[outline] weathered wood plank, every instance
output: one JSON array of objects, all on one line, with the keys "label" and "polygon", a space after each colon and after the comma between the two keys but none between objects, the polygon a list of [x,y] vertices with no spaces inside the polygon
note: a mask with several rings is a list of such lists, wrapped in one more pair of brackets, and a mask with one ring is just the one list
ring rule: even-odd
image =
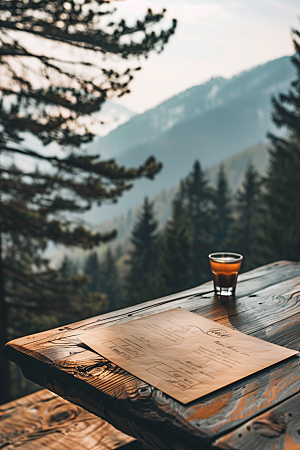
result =
[{"label": "weathered wood plank", "polygon": [[295,326],[300,316],[300,279],[294,278],[300,274],[300,264],[282,262],[261,268],[241,276],[236,299],[223,301],[214,297],[205,284],[198,289],[198,295],[152,301],[131,308],[95,318],[55,330],[13,341],[7,348],[7,353],[21,366],[25,376],[97,414],[129,434],[158,450],[182,449],[209,448],[215,437],[229,431],[257,414],[300,390],[300,371],[298,358],[290,360],[232,385],[186,406],[182,405],[124,371],[98,355],[83,348],[79,337],[85,329],[110,325],[179,306],[261,338],[294,348],[299,350],[299,327]]},{"label": "weathered wood plank", "polygon": [[[248,311],[259,303],[255,293],[270,286],[272,290],[275,284],[290,280],[300,275],[300,263],[280,262],[262,267],[241,275],[238,288],[238,294],[235,300],[227,300],[223,301],[214,297],[213,291],[207,289],[208,283],[188,291],[182,292],[183,298],[178,298],[181,293],[144,303],[128,308],[96,317],[55,329],[17,339],[12,342],[29,350],[32,343],[34,350],[39,341],[39,353],[48,357],[53,361],[82,351],[78,337],[85,330],[107,326],[146,316],[180,306],[190,311],[200,314],[213,320],[220,320],[231,315],[236,315],[241,312],[242,308],[248,307]],[[184,294],[197,290],[199,294],[190,296]],[[247,296],[246,302],[238,301]],[[264,310],[261,306],[260,313]],[[64,340],[61,338],[69,338]]]},{"label": "weathered wood plank", "polygon": [[[28,345],[29,342],[34,342],[38,340],[42,342],[57,338],[69,336],[76,336],[77,331],[79,335],[82,330],[102,326],[109,326],[115,324],[142,317],[176,307],[181,304],[186,305],[186,309],[190,305],[189,310],[194,311],[201,310],[212,306],[212,299],[214,299],[212,281],[188,290],[165,297],[153,300],[112,312],[54,329],[23,337],[16,340],[19,345]],[[250,271],[239,276],[236,299],[241,297],[255,295],[256,292],[278,283],[300,276],[300,263],[285,261],[279,261]]]},{"label": "weathered wood plank", "polygon": [[213,449],[236,450],[293,450],[300,449],[300,393],[273,408],[269,411],[254,418],[232,432],[218,439],[214,444]]},{"label": "weathered wood plank", "polygon": [[135,442],[133,438],[124,434],[96,416],[46,390],[43,390],[0,406],[0,447],[9,450],[17,449],[24,450],[91,450],[97,448],[97,450],[130,449],[139,448],[129,444]]}]

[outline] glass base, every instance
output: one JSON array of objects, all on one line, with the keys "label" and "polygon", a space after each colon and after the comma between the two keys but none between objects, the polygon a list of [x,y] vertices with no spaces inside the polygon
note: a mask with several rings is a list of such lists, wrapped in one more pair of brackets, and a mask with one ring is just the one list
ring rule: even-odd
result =
[{"label": "glass base", "polygon": [[219,296],[230,297],[228,296],[233,296],[235,293],[235,287],[224,287],[214,286],[215,294]]}]

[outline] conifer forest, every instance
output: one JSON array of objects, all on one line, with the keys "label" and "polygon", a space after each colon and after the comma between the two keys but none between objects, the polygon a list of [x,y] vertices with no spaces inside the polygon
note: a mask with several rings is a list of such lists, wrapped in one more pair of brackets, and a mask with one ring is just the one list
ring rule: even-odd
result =
[{"label": "conifer forest", "polygon": [[[240,253],[244,256],[242,272],[276,260],[300,261],[300,30],[292,31],[295,52],[291,59],[296,74],[288,90],[272,97],[272,120],[279,133],[269,133],[269,166],[263,177],[251,162],[247,166],[242,182],[236,191],[232,192],[225,167],[221,164],[215,184],[209,180],[199,157],[179,184],[171,206],[171,217],[163,224],[158,223],[152,199],[146,196],[131,231],[130,240],[126,246],[110,246],[117,234],[113,228],[107,233],[94,232],[83,220],[84,213],[93,207],[116,202],[130,190],[135,190],[135,181],[146,177],[155,183],[157,174],[164,171],[162,163],[150,154],[142,164],[126,167],[118,164],[118,159],[101,159],[101,146],[97,154],[87,154],[84,147],[95,139],[84,119],[100,110],[106,100],[130,94],[130,85],[144,58],[153,53],[163,53],[176,30],[176,20],[165,22],[165,10],[155,15],[149,8],[144,17],[129,26],[124,19],[114,19],[114,10],[106,7],[110,2],[99,0],[82,1],[0,0],[0,293],[0,347],[13,338],[33,333],[187,289],[212,280],[207,254],[222,250]],[[0,351],[0,404],[36,389],[34,385],[22,379],[20,373],[12,366]],[[50,244],[68,248],[79,247],[85,250],[84,259],[79,263],[66,256],[58,268],[53,267],[46,251]],[[54,43],[60,52],[25,47],[23,35],[43,38],[46,43]],[[87,52],[87,59],[68,59],[68,53]],[[27,144],[29,135],[41,144],[39,151]],[[120,62],[118,70],[108,64],[111,55]],[[107,248],[100,258],[96,250],[100,245]],[[57,144],[61,151],[52,153],[51,144]]]}]

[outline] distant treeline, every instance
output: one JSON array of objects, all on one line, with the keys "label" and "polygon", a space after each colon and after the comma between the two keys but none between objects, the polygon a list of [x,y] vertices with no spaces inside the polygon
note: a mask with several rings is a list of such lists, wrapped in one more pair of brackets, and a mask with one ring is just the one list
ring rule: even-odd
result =
[{"label": "distant treeline", "polygon": [[[172,205],[172,216],[161,231],[155,218],[153,204],[146,197],[137,220],[132,229],[130,250],[124,254],[113,255],[111,248],[107,250],[104,260],[99,261],[96,252],[90,254],[85,261],[84,272],[91,278],[88,286],[89,292],[101,292],[106,294],[110,310],[126,305],[136,304],[157,297],[180,291],[204,282],[211,278],[208,257],[209,253],[222,248],[243,252],[248,269],[251,263],[245,253],[249,253],[251,245],[246,241],[239,245],[234,244],[241,232],[246,235],[252,226],[258,206],[261,181],[253,167],[249,166],[242,189],[238,195],[236,206],[229,191],[227,179],[223,166],[219,171],[216,189],[210,186],[200,164],[197,160],[191,171],[181,183]],[[245,209],[252,211],[244,217]],[[251,188],[253,183],[257,189]]]}]

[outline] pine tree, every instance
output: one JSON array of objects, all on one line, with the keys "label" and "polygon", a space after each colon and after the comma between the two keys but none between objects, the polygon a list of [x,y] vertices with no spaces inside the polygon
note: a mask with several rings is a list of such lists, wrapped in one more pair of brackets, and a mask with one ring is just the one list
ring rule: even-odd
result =
[{"label": "pine tree", "polygon": [[192,285],[196,285],[202,283],[210,278],[210,270],[208,262],[208,254],[212,251],[213,237],[211,208],[212,210],[212,194],[207,180],[199,162],[200,161],[196,161],[191,172],[184,181],[183,186],[185,202],[186,203],[192,230],[192,250],[191,259],[192,281]]},{"label": "pine tree", "polygon": [[[102,161],[98,155],[89,156],[79,148],[93,139],[93,134],[89,131],[85,117],[99,110],[104,101],[114,95],[121,96],[126,94],[135,69],[130,61],[134,58],[148,55],[151,50],[160,52],[175,30],[176,20],[168,30],[150,31],[163,19],[164,13],[154,14],[149,10],[143,19],[130,26],[123,20],[113,22],[108,20],[113,13],[108,1],[88,0],[82,2],[33,0],[22,2],[15,0],[0,0],[0,146],[1,168],[0,181],[0,348],[8,339],[8,325],[12,279],[18,277],[26,297],[31,286],[36,296],[35,287],[44,281],[44,302],[50,304],[54,294],[55,281],[49,284],[47,275],[56,276],[41,255],[49,241],[69,246],[77,245],[87,249],[112,239],[116,233],[94,233],[80,223],[70,222],[70,214],[86,212],[95,202],[99,205],[104,201],[116,201],[121,194],[132,187],[132,181],[141,177],[153,178],[162,166],[151,157],[139,168],[126,169],[118,166],[114,160]],[[12,251],[9,246],[12,242],[18,256],[24,248],[15,246],[25,238],[30,246],[35,246],[35,261],[30,262],[26,255],[19,258],[26,262],[20,266],[6,256]],[[9,373],[8,362],[0,351],[0,403],[9,400]],[[29,135],[46,146],[52,143],[60,146],[59,152],[24,145],[24,138]],[[108,61],[110,56],[128,60],[128,69],[121,71],[109,67]],[[22,163],[11,164],[11,156],[22,158]],[[26,35],[30,38],[26,46]]]},{"label": "pine tree", "polygon": [[228,234],[228,230],[232,221],[232,214],[231,197],[229,189],[228,182],[225,171],[223,165],[221,165],[218,173],[217,180],[217,185],[213,192],[213,235],[214,233],[213,243],[214,251],[219,251],[223,249],[223,245],[226,238]]},{"label": "pine tree", "polygon": [[95,251],[88,255],[85,261],[84,272],[88,277],[87,290],[91,293],[98,293],[105,297],[106,305],[106,310],[112,311],[121,305],[121,293],[119,276],[115,258],[113,254],[110,245],[105,252],[104,259],[100,262],[97,254]]},{"label": "pine tree", "polygon": [[259,261],[264,263],[282,259],[300,261],[300,132],[300,31],[293,30],[293,42],[297,53],[291,58],[296,70],[296,79],[291,83],[290,90],[285,94],[281,94],[276,98],[272,98],[273,108],[273,121],[278,127],[287,129],[287,134],[284,138],[269,134],[271,142],[270,161],[265,184],[264,207],[264,216],[261,224],[258,242]]},{"label": "pine tree", "polygon": [[225,241],[226,251],[238,252],[244,256],[242,267],[243,271],[253,269],[256,265],[256,244],[261,208],[261,191],[262,181],[258,173],[250,162],[245,173],[243,182],[241,187],[237,193],[235,209],[236,209],[236,219],[232,224],[228,232],[228,239]]},{"label": "pine tree", "polygon": [[99,281],[100,265],[98,259],[97,253],[95,251],[90,254],[87,257],[85,261],[84,269],[84,273],[89,276],[89,280],[87,286],[88,291],[93,293],[98,292],[100,291],[99,286]]},{"label": "pine tree", "polygon": [[107,299],[108,309],[109,311],[113,311],[121,307],[123,298],[121,292],[121,283],[115,257],[110,246],[109,246],[106,251],[104,259],[100,264],[99,279],[98,286],[100,292],[105,294]]},{"label": "pine tree", "polygon": [[166,295],[187,289],[191,286],[193,281],[192,277],[193,275],[191,266],[192,252],[192,226],[188,211],[184,203],[184,185],[182,181],[179,191],[172,204],[172,217],[167,223],[164,230],[161,258],[158,262],[158,266],[160,275],[162,294]]},{"label": "pine tree", "polygon": [[[18,254],[18,258],[13,254],[8,253],[4,263],[8,262],[10,268],[17,269],[10,274],[9,281],[6,285],[6,294],[9,301],[9,309],[8,316],[10,327],[10,332],[12,337],[20,336],[24,329],[30,334],[84,318],[100,313],[106,306],[105,297],[99,293],[87,295],[85,287],[88,280],[86,276],[75,273],[70,261],[66,257],[63,261],[61,267],[57,270],[50,269],[40,272],[38,277],[32,274],[32,261],[41,263],[38,252],[39,246],[34,250],[31,241],[23,240],[23,252]],[[36,249],[38,255],[35,259]],[[22,273],[23,277],[18,276]]]},{"label": "pine tree", "polygon": [[146,197],[144,201],[142,209],[137,221],[134,225],[131,237],[131,242],[133,245],[133,249],[130,253],[130,257],[128,261],[130,268],[126,280],[127,300],[128,304],[136,304],[150,299],[155,297],[155,290],[154,275],[156,256],[156,246],[158,235],[158,224],[154,217],[153,206]]}]

